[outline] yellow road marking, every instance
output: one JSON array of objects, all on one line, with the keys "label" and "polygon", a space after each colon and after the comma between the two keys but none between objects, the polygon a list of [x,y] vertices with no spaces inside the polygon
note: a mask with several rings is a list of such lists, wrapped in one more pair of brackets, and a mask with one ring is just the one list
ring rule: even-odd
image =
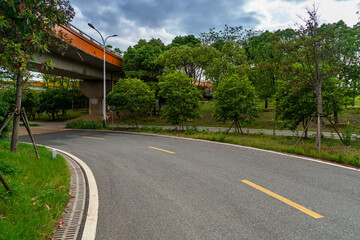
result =
[{"label": "yellow road marking", "polygon": [[96,139],[100,140],[104,140],[104,138],[92,137],[85,136],[82,138]]},{"label": "yellow road marking", "polygon": [[166,150],[158,148],[156,148],[151,146],[147,147],[149,148],[161,151],[166,152],[171,154],[175,154],[175,152],[173,152]]},{"label": "yellow road marking", "polygon": [[281,196],[264,188],[253,183],[247,180],[240,180],[243,182],[265,193],[287,204],[317,219],[325,217],[323,216],[318,214],[296,203]]}]

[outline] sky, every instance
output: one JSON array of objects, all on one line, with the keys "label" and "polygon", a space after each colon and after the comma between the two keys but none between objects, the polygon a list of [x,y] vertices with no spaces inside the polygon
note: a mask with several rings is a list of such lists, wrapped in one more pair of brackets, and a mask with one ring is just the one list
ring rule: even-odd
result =
[{"label": "sky", "polygon": [[88,22],[92,24],[106,37],[117,33],[118,37],[111,38],[105,43],[119,48],[123,51],[137,43],[139,39],[160,38],[165,44],[169,44],[174,37],[192,34],[196,36],[203,32],[208,32],[213,26],[217,30],[223,30],[225,23],[229,26],[242,26],[246,29],[269,30],[274,30],[288,28],[294,28],[296,23],[301,23],[299,16],[306,16],[306,7],[311,7],[315,2],[322,22],[331,23],[343,20],[347,25],[352,26],[358,22],[360,15],[355,14],[360,10],[360,0],[317,0],[317,2],[306,0],[187,0],[70,0],[76,14],[72,24],[97,40],[101,40],[99,34],[88,26]]}]

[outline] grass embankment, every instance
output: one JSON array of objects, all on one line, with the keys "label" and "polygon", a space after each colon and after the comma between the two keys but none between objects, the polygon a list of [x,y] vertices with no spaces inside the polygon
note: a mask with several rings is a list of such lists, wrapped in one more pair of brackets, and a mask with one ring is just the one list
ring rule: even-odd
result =
[{"label": "grass embankment", "polygon": [[19,144],[19,149],[17,153],[10,153],[10,143],[0,139],[0,171],[7,181],[13,191],[11,196],[0,182],[0,239],[8,240],[13,239],[50,239],[69,199],[70,174],[65,159],[59,155],[52,161],[51,152],[43,147],[39,147],[40,159],[37,159],[32,146],[25,144]]},{"label": "grass embankment", "polygon": [[[260,117],[256,119],[251,123],[245,123],[241,126],[245,128],[268,129],[273,129],[275,124],[275,129],[281,129],[282,121],[280,120],[274,121],[275,115],[275,100],[270,100],[268,108],[263,108],[263,102],[259,102],[259,105],[262,106],[260,113]],[[224,123],[220,122],[217,122],[213,114],[215,110],[215,101],[203,101],[200,105],[200,113],[201,117],[199,119],[195,119],[187,123],[189,126],[216,127],[229,127],[233,123],[229,121]],[[353,126],[355,132],[360,133],[360,96],[356,100],[356,105],[347,107],[338,115],[339,119],[339,124],[337,125],[340,131],[344,131],[348,123]],[[142,118],[137,121],[139,125],[144,125],[163,126],[170,125],[164,120],[160,116],[156,115],[151,118]],[[134,120],[122,116],[120,121],[116,121],[116,124],[123,125],[134,125]],[[324,118],[323,123],[324,131],[330,131],[335,132],[330,123]],[[309,130],[314,132],[316,129],[316,123],[311,124]],[[301,131],[304,129],[300,125],[297,130]]]},{"label": "grass embankment", "polygon": [[[206,130],[200,131],[195,128],[190,128],[184,131],[179,131],[167,129],[162,129],[161,127],[153,126],[154,127],[130,128],[113,128],[117,130],[135,132],[139,132],[152,133],[175,136],[199,139],[222,142],[252,147],[299,155],[311,157],[339,163],[360,168],[360,139],[350,139],[350,133],[348,133],[346,141],[349,146],[342,144],[338,139],[322,139],[322,149],[320,153],[315,146],[315,139],[311,138],[306,140],[302,140],[296,147],[295,144],[298,138],[290,136],[277,136],[261,134],[246,134],[242,135],[236,133],[226,134],[223,132],[213,132]],[[104,129],[98,121],[98,128],[94,127],[94,122],[88,123],[86,121],[76,121],[67,125],[68,128],[72,128],[91,129]]]},{"label": "grass embankment", "polygon": [[[56,115],[56,120],[55,118],[54,122],[60,122],[73,119],[84,116],[86,116],[90,113],[84,109],[83,109],[75,111],[76,110],[68,110],[64,115],[63,113]],[[36,114],[35,118],[33,120],[32,118],[29,120],[33,121],[44,122],[52,121],[51,116],[51,115],[44,113],[40,113],[42,114]]]}]

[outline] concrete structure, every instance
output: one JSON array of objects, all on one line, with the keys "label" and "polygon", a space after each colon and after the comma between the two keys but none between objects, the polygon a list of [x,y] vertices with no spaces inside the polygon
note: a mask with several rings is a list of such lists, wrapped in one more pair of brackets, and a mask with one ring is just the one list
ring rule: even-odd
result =
[{"label": "concrete structure", "polygon": [[[35,55],[31,66],[41,73],[47,73],[60,76],[63,76],[85,80],[80,83],[80,89],[89,99],[90,116],[102,116],[103,92],[103,48],[100,43],[95,41],[89,36],[85,34],[75,27],[58,26],[56,30],[58,34],[63,34],[70,42],[69,46],[65,49],[57,49],[53,47],[49,48],[50,52],[41,56]],[[106,76],[107,82],[106,87],[107,93],[111,90],[113,85],[119,78],[123,76],[122,67],[123,63],[123,59],[109,51],[106,51]],[[53,65],[53,69],[46,69],[42,63],[46,60],[51,60]]]}]

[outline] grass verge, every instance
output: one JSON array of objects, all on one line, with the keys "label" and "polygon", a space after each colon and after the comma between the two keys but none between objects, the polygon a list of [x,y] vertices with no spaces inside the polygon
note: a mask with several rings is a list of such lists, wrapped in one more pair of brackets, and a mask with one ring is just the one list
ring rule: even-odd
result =
[{"label": "grass verge", "polygon": [[0,239],[50,239],[59,220],[67,204],[69,197],[70,174],[65,159],[59,155],[53,161],[49,150],[43,147],[39,147],[40,159],[37,159],[32,146],[25,144],[19,144],[18,153],[10,153],[10,143],[0,140],[0,171],[14,192],[11,196],[0,182]]},{"label": "grass verge", "polygon": [[[296,146],[297,137],[287,136],[277,136],[262,134],[246,134],[242,135],[236,133],[226,134],[223,132],[212,132],[208,130],[199,131],[197,128],[189,128],[184,131],[171,130],[156,126],[148,127],[145,126],[141,128],[114,128],[114,130],[151,133],[183,137],[199,139],[222,142],[240,145],[275,151],[316,158],[339,163],[350,166],[360,167],[360,139],[347,139],[347,145],[342,144],[340,140],[328,138],[322,140],[322,150],[320,153],[315,146],[315,138],[310,138],[302,141]],[[98,122],[94,123],[82,120],[67,124],[67,128],[98,129],[106,129]],[[106,128],[109,130],[112,128]]]}]

